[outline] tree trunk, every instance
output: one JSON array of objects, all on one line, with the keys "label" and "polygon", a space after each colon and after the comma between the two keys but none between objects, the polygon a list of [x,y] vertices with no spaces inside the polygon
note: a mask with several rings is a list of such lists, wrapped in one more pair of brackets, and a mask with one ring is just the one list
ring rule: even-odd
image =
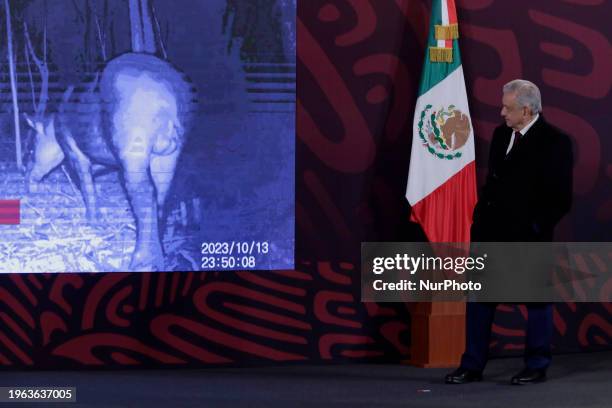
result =
[{"label": "tree trunk", "polygon": [[16,161],[18,169],[22,170],[23,166],[22,159],[20,126],[19,117],[19,110],[17,98],[17,89],[15,67],[15,62],[13,48],[13,36],[11,24],[11,15],[8,0],[4,0],[4,3],[6,15],[7,37],[8,45],[8,54],[7,52],[8,59],[11,85],[15,132],[16,152]]},{"label": "tree trunk", "polygon": [[148,53],[155,54],[157,50],[153,25],[153,21],[151,17],[151,0],[140,0],[141,10],[142,26],[143,30],[144,50]]},{"label": "tree trunk", "polygon": [[132,52],[142,52],[154,54],[157,49],[156,45],[152,18],[151,17],[151,9],[150,0],[129,0],[129,6],[131,30],[132,48]]},{"label": "tree trunk", "polygon": [[141,22],[140,13],[139,0],[129,0],[129,10],[130,20],[131,36],[132,52],[144,52],[143,37],[142,26]]},{"label": "tree trunk", "polygon": [[166,49],[165,45],[165,41],[163,37],[160,24],[158,19],[157,18],[155,9],[152,5],[151,11],[151,15],[155,24],[156,32],[158,40],[158,42],[161,54],[166,61],[168,58]]},{"label": "tree trunk", "polygon": [[296,53],[296,7],[297,5],[296,0],[277,0],[276,4],[281,14],[281,20],[280,22],[282,30],[283,40],[283,46],[285,57],[292,60]]},{"label": "tree trunk", "polygon": [[40,95],[38,104],[35,104],[35,113],[38,118],[42,118],[45,114],[49,98],[49,71],[47,63],[46,45],[47,31],[46,22],[43,28],[43,53],[42,58],[39,58],[34,50],[33,45],[31,40],[27,23],[24,22],[24,35],[26,46],[26,59],[32,82],[32,87],[34,90],[34,85],[30,69],[30,60],[28,56],[32,56],[31,57],[38,69],[41,78]]}]

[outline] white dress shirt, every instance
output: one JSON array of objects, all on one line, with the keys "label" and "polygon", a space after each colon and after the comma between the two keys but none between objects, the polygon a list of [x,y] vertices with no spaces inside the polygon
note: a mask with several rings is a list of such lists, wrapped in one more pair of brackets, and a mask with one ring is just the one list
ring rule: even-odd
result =
[{"label": "white dress shirt", "polygon": [[[528,131],[538,119],[539,117],[539,112],[526,126],[522,128],[519,132],[522,136],[526,136],[525,135]],[[507,149],[506,154],[507,155],[508,155],[512,148],[514,144],[515,140],[515,132],[513,131],[512,135],[511,140]]]}]

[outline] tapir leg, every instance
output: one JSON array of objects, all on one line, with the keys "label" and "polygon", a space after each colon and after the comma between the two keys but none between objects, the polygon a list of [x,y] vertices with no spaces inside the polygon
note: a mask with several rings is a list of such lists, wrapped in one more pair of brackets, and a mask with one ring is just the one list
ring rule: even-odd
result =
[{"label": "tapir leg", "polygon": [[154,186],[149,171],[149,160],[151,149],[151,138],[138,132],[129,132],[129,135],[123,134],[118,137],[122,142],[119,151],[119,157],[123,170],[123,175],[125,182],[125,186],[137,225],[137,234],[136,245],[130,265],[130,271],[150,271],[163,269],[163,254],[158,232],[157,201],[155,195]]},{"label": "tapir leg", "polygon": [[158,216],[161,220],[165,200],[174,176],[176,165],[181,151],[177,149],[176,151],[169,155],[161,156],[163,155],[152,155],[150,166],[151,172],[151,176],[155,185],[157,196]]},{"label": "tapir leg", "polygon": [[70,148],[69,157],[73,167],[76,170],[79,177],[80,187],[86,208],[86,215],[89,222],[94,222],[97,218],[97,209],[95,189],[92,174],[92,165],[89,159],[79,148],[71,135],[66,132],[65,137],[66,141]]},{"label": "tapir leg", "polygon": [[91,164],[89,160],[85,161],[79,160],[77,169],[81,184],[82,193],[86,207],[86,216],[89,222],[95,222],[97,219],[97,207],[94,184],[91,169]]}]

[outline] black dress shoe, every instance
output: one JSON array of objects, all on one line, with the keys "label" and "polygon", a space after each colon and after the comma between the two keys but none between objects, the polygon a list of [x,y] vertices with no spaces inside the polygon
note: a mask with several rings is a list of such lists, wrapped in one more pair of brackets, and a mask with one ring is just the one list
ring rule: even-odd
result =
[{"label": "black dress shoe", "polygon": [[445,383],[450,384],[462,384],[482,380],[482,371],[471,370],[461,367],[460,367],[445,377]]},{"label": "black dress shoe", "polygon": [[546,380],[546,369],[537,369],[525,368],[516,375],[511,378],[511,384],[516,385],[521,385],[542,382]]}]

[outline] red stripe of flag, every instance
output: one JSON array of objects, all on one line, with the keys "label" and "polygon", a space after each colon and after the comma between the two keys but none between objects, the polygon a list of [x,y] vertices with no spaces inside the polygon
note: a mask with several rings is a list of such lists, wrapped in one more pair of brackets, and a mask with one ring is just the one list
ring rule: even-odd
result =
[{"label": "red stripe of flag", "polygon": [[476,175],[475,162],[472,161],[426,197],[412,206],[411,215],[411,220],[420,224],[430,242],[470,242],[470,229],[472,222],[472,214],[477,198],[476,186],[474,182]]},{"label": "red stripe of flag", "polygon": [[0,200],[0,225],[15,225],[20,224],[20,200]]},{"label": "red stripe of flag", "polygon": [[[448,13],[449,21],[449,25],[458,23],[457,22],[457,16],[456,9],[455,0],[447,0]],[[453,47],[453,40],[447,40],[445,45],[448,49]]]},{"label": "red stripe of flag", "polygon": [[449,24],[453,24],[457,23],[457,14],[456,9],[455,0],[447,0],[448,8]]}]

